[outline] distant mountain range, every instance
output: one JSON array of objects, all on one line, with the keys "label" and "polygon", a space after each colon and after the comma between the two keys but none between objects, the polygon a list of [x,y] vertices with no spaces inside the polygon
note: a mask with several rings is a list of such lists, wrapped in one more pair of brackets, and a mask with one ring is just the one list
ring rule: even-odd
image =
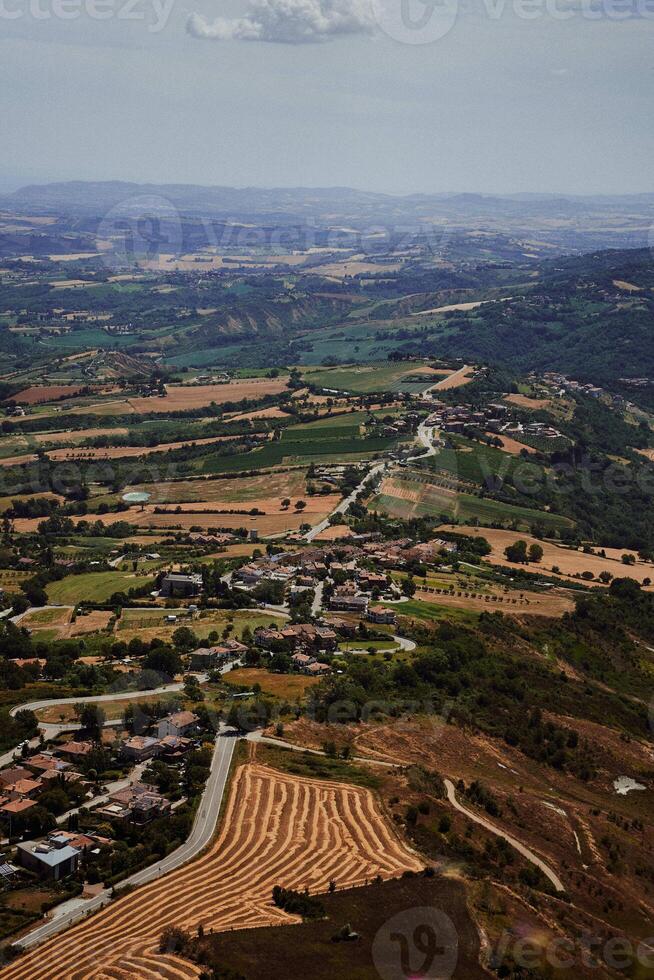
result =
[{"label": "distant mountain range", "polygon": [[499,196],[470,193],[416,194],[401,197],[340,187],[326,188],[240,188],[178,184],[142,184],[116,181],[100,182],[74,181],[27,186],[0,198],[0,207],[10,210],[83,217],[99,216],[115,208],[139,211],[145,198],[160,199],[161,208],[174,208],[182,218],[212,218],[269,223],[313,222],[320,227],[363,227],[379,223],[385,226],[412,228],[444,224],[455,230],[476,230],[529,237],[534,234],[548,242],[573,249],[612,247],[638,247],[648,243],[654,219],[654,193],[623,196],[593,196],[522,194]]}]

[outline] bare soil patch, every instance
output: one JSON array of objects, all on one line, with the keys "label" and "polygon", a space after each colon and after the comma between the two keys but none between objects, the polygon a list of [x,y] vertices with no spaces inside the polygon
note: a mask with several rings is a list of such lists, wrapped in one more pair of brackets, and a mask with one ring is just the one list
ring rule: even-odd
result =
[{"label": "bare soil patch", "polygon": [[502,450],[513,455],[519,455],[524,451],[530,454],[536,453],[536,449],[505,435],[498,435],[488,432],[486,435],[499,439],[502,444]]},{"label": "bare soil patch", "polygon": [[524,409],[539,410],[546,410],[552,408],[553,403],[551,399],[543,398],[540,399],[527,396],[522,394],[515,393],[504,396],[503,400]]},{"label": "bare soil patch", "polygon": [[82,391],[82,386],[60,385],[52,385],[48,386],[31,386],[21,391],[12,397],[18,403],[31,405],[45,403],[50,401],[73,397]]}]

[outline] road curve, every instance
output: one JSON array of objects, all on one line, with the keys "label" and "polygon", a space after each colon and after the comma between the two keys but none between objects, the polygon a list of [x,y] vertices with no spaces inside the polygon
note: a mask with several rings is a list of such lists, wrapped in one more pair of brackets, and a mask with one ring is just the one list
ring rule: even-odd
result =
[{"label": "road curve", "polygon": [[532,851],[513,837],[498,828],[485,818],[469,810],[460,804],[456,798],[454,785],[447,777],[444,781],[446,789],[448,801],[458,811],[474,822],[484,827],[488,831],[505,840],[529,861],[539,868],[553,885],[557,892],[565,892],[566,889],[558,875],[540,858]]},{"label": "road curve", "polygon": [[[110,693],[102,695],[91,695],[60,699],[56,698],[28,702],[12,707],[9,712],[10,716],[15,717],[20,710],[30,710],[35,711],[54,706],[69,704],[92,703],[103,703],[126,700],[137,700],[141,697],[179,692],[184,688],[184,682],[174,682],[157,688],[135,691],[127,691]],[[81,726],[73,722],[63,724],[39,722],[39,728],[48,736],[52,737],[59,733],[79,730]],[[0,755],[0,768],[10,764],[14,759],[16,748]],[[224,673],[241,664],[241,659],[237,659],[220,668],[220,672]],[[208,674],[201,673],[196,675],[201,683],[208,679]],[[104,722],[107,726],[116,725],[115,721]]]},{"label": "road curve", "polygon": [[331,517],[340,514],[344,514],[352,503],[356,500],[357,496],[374,477],[385,468],[386,464],[384,461],[378,461],[373,463],[372,467],[351,493],[345,498],[341,502],[325,519],[306,533],[305,540],[311,542],[320,533],[329,527]]},{"label": "road curve", "polygon": [[[216,738],[210,773],[195,818],[191,832],[187,840],[158,864],[151,865],[119,883],[116,887],[117,892],[126,887],[141,885],[161,877],[196,857],[210,842],[215,832],[232,759],[237,741],[232,732],[223,730]],[[25,949],[35,946],[110,902],[112,893],[107,888],[90,901],[41,925],[16,941],[13,945]]]},{"label": "road curve", "polygon": [[[305,534],[305,541],[310,542],[330,525],[330,520],[334,515],[345,514],[351,503],[355,501],[358,495],[375,476],[386,468],[387,461],[377,460],[372,462],[372,467],[366,475],[352,492],[322,521]],[[406,458],[405,462],[411,462],[434,455],[438,452],[433,444],[434,432],[433,427],[428,427],[421,423],[417,431],[417,437],[423,449],[415,455]],[[457,374],[462,373],[468,368],[464,366]],[[431,387],[437,388],[438,384]]]}]

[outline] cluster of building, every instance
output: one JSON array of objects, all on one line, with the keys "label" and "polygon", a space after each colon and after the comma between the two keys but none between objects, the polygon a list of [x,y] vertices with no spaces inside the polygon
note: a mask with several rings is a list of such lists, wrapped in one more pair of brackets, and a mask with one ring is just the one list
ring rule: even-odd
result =
[{"label": "cluster of building", "polygon": [[496,430],[499,435],[504,435],[512,437],[532,437],[544,439],[554,439],[565,438],[559,430],[550,424],[545,422],[533,421],[527,422],[512,421],[505,423]]},{"label": "cluster of building", "polygon": [[123,743],[120,750],[123,757],[133,762],[138,763],[154,757],[164,757],[172,761],[181,759],[194,745],[193,737],[198,733],[199,717],[190,711],[178,711],[170,714],[158,720],[156,735],[133,735]]},{"label": "cluster of building", "polygon": [[[456,552],[457,544],[446,540],[438,539],[416,545],[410,538],[382,541],[380,535],[371,534],[354,544],[348,542],[310,548],[300,551],[285,551],[248,562],[235,572],[232,580],[234,587],[250,591],[262,582],[273,581],[283,583],[287,596],[292,596],[301,591],[317,589],[322,583],[329,588],[326,606],[330,611],[355,613],[367,617],[370,622],[395,622],[389,612],[382,614],[379,604],[373,612],[370,607],[372,600],[378,605],[379,599],[396,600],[400,597],[400,588],[387,573],[391,570],[402,570],[413,562],[433,561],[439,554]],[[284,631],[267,630],[262,635],[281,635]]]},{"label": "cluster of building", "polygon": [[191,671],[205,672],[216,669],[247,652],[248,646],[234,639],[227,639],[220,644],[207,647],[201,647],[191,652],[189,656],[189,666]]},{"label": "cluster of building", "polygon": [[172,806],[170,800],[158,791],[156,787],[139,782],[130,784],[126,787],[111,794],[107,801],[94,810],[94,814],[111,820],[128,821],[142,825],[171,812]]},{"label": "cluster of building", "polygon": [[556,372],[545,372],[542,376],[542,380],[556,397],[563,397],[567,393],[582,394],[595,398],[599,398],[606,393],[603,388],[592,384],[584,383],[569,378],[563,374]]},{"label": "cluster of building", "polygon": [[508,411],[507,406],[501,403],[491,404],[481,409],[474,409],[467,405],[450,405],[443,402],[435,401],[430,404],[436,409],[428,416],[425,424],[446,432],[457,434],[463,434],[469,431],[483,429],[492,429],[502,424]]},{"label": "cluster of building", "polygon": [[[547,394],[552,394],[557,397],[563,397],[567,394],[585,395],[597,399],[601,398],[618,409],[637,410],[636,406],[622,395],[610,392],[600,386],[571,379],[558,372],[545,372],[540,380],[547,386]],[[649,386],[652,382],[647,377],[624,377],[618,379],[619,383],[628,387],[639,389]]]},{"label": "cluster of building", "polygon": [[[144,825],[157,818],[168,815],[179,804],[174,804],[154,786],[136,779],[98,799],[96,805],[86,776],[74,768],[74,763],[88,756],[96,747],[93,742],[72,740],[24,759],[19,763],[0,771],[0,818],[6,822],[6,836],[12,837],[15,819],[38,805],[41,794],[61,782],[76,781],[83,786],[93,814],[105,820]],[[5,861],[1,865],[3,878],[10,881],[20,867],[51,880],[57,881],[76,872],[84,853],[98,854],[101,848],[112,846],[112,840],[92,831],[81,833],[55,829],[44,838],[21,842],[16,845],[16,867]],[[200,727],[200,718],[191,711],[176,711],[158,720],[155,733],[151,735],[134,735],[126,739],[119,748],[120,755],[130,763],[139,764],[156,757],[170,763],[180,762],[195,746]]]},{"label": "cluster of building", "polygon": [[34,756],[25,758],[19,765],[13,765],[0,771],[0,819],[7,825],[10,836],[16,818],[22,818],[32,809],[38,805],[40,796],[61,781],[68,782],[83,782],[85,777],[74,768],[74,762],[88,754],[92,747],[91,743],[69,742],[51,751],[42,752]]}]

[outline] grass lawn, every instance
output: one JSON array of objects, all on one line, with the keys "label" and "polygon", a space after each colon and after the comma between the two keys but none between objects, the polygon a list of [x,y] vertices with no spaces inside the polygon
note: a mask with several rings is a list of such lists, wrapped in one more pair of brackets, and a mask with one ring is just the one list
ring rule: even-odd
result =
[{"label": "grass lawn", "polygon": [[80,601],[105,602],[114,592],[126,592],[130,589],[154,583],[154,577],[148,576],[138,576],[133,573],[127,573],[116,571],[100,571],[68,576],[48,585],[46,590],[50,601],[66,604],[75,604]]},{"label": "grass lawn", "polygon": [[379,780],[370,767],[359,766],[346,760],[283,748],[278,748],[269,744],[258,744],[257,749],[257,756],[261,762],[297,776],[352,783],[374,789],[381,785]]},{"label": "grass lawn", "polygon": [[[466,623],[474,623],[478,618],[478,614],[434,603],[412,599],[398,607],[393,607],[400,617],[412,618],[428,622],[438,622],[446,620],[455,620]],[[379,604],[384,604],[382,600]]]},{"label": "grass lawn", "polygon": [[355,650],[372,648],[378,651],[392,650],[396,649],[397,645],[393,640],[367,639],[362,637],[358,640],[354,639],[339,642],[339,649],[345,652]]}]

